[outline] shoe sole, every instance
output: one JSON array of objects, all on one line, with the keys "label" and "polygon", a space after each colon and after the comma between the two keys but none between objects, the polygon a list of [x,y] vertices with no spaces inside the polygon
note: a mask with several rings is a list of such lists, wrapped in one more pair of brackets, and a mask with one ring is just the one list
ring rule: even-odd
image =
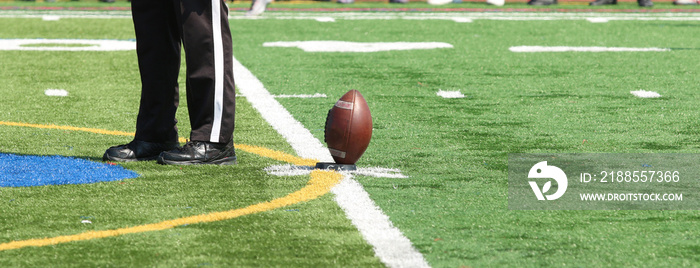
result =
[{"label": "shoe sole", "polygon": [[124,162],[129,162],[148,161],[152,161],[157,159],[159,157],[157,156],[150,157],[144,158],[138,158],[132,159],[134,158],[127,158],[129,159],[114,157],[110,156],[105,153],[103,156],[102,160],[105,161]]},{"label": "shoe sole", "polygon": [[193,161],[174,161],[166,160],[160,157],[158,157],[157,161],[159,164],[168,165],[236,165],[237,163],[237,158],[238,157],[234,156],[232,157],[228,157],[220,159],[218,159],[210,161],[201,161],[197,160]]}]

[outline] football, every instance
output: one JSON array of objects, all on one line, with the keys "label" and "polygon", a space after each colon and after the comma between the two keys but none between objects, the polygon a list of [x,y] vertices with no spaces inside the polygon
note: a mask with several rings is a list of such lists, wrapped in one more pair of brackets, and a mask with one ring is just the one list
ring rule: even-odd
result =
[{"label": "football", "polygon": [[372,134],[373,123],[369,108],[366,101],[359,91],[353,89],[342,96],[329,111],[326,119],[325,130],[325,141],[332,156],[336,163],[341,164],[350,165],[355,164],[365,151],[369,145]]}]

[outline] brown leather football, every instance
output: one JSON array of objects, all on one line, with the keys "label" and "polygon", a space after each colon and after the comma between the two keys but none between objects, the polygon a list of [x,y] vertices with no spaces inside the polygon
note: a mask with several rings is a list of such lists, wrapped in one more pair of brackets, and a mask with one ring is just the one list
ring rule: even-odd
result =
[{"label": "brown leather football", "polygon": [[327,116],[325,128],[325,140],[330,152],[336,163],[341,164],[355,164],[365,151],[369,145],[372,134],[372,130],[373,126],[370,111],[366,101],[359,91],[353,89],[342,96],[330,110]]}]

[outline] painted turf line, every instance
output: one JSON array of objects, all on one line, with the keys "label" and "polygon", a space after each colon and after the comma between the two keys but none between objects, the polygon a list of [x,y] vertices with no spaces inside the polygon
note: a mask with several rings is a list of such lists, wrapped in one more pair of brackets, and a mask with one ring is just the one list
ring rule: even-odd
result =
[{"label": "painted turf line", "polygon": [[83,241],[139,233],[171,229],[180,226],[226,220],[270,210],[276,209],[303,202],[313,200],[329,192],[332,187],[342,180],[342,176],[336,172],[316,170],[311,174],[311,178],[305,187],[284,197],[279,198],[266,202],[260,203],[243,208],[191,216],[147,224],[116,229],[88,231],[78,234],[23,240],[17,240],[0,244],[0,251],[18,249],[28,247],[40,247],[72,242],[77,241]]},{"label": "painted turf line", "polygon": [[668,52],[672,50],[668,48],[658,48],[654,47],[648,48],[617,47],[601,47],[593,46],[589,47],[577,46],[579,47],[573,46],[513,46],[508,49],[512,52],[523,52],[527,53],[542,52]]},{"label": "painted turf line", "polygon": [[444,91],[441,89],[439,89],[439,90],[436,94],[441,97],[444,98],[463,98],[466,96],[459,91]]},{"label": "painted turf line", "polygon": [[[377,257],[388,267],[430,267],[420,252],[415,249],[409,240],[392,224],[390,220],[372,200],[360,184],[349,176],[345,175],[341,183],[330,189],[336,196],[335,200],[341,208],[345,211],[346,215],[358,229],[364,238],[373,248]],[[317,139],[299,122],[267,91],[262,83],[246,68],[234,58],[233,60],[234,72],[239,90],[270,125],[284,137],[300,157],[317,159],[328,162],[332,161],[332,157],[323,144]]]},{"label": "painted turf line", "polygon": [[401,50],[430,49],[445,48],[453,48],[452,44],[441,42],[354,42],[330,40],[326,41],[317,40],[315,41],[289,41],[267,42],[263,43],[263,47],[295,47],[301,49],[306,52],[357,52],[361,53],[374,52]]},{"label": "painted turf line", "polygon": [[334,18],[330,17],[319,17],[315,18],[316,21],[321,22],[336,22],[336,20]]},{"label": "painted turf line", "polygon": [[56,21],[60,20],[60,16],[48,15],[44,15],[43,17],[42,15],[42,20],[45,21]]},{"label": "painted turf line", "polygon": [[335,200],[343,209],[348,217],[352,222],[361,232],[363,236],[373,247],[377,256],[389,267],[430,267],[423,257],[412,245],[409,239],[404,236],[398,228],[394,227],[388,216],[381,211],[371,199],[360,183],[353,179],[346,178],[330,190],[336,195]]},{"label": "painted turf line", "polygon": [[[135,50],[136,46],[136,42],[127,40],[110,40],[88,39],[0,39],[0,50],[21,50],[44,51],[112,51]],[[64,46],[56,46],[58,45],[66,45]]]},{"label": "painted turf line", "polygon": [[[342,171],[339,173],[346,175],[360,175],[381,178],[394,178],[399,179],[408,178],[408,176],[402,174],[399,169],[372,167],[366,168],[358,168],[357,170],[349,171]],[[312,166],[303,166],[288,164],[283,165],[275,165],[264,168],[265,171],[269,174],[279,176],[304,176],[308,175],[316,169]]]},{"label": "painted turf line", "polygon": [[313,94],[288,94],[272,95],[276,98],[326,98],[327,96],[326,94],[320,93],[317,93]]},{"label": "painted turf line", "polygon": [[658,93],[653,91],[637,90],[639,91],[630,91],[631,94],[637,97],[642,98],[658,98],[663,96]]},{"label": "painted turf line", "polygon": [[[634,20],[649,21],[653,20],[668,21],[696,21],[700,20],[700,14],[689,12],[662,12],[650,13],[612,12],[510,12],[486,11],[464,12],[441,12],[437,11],[429,12],[404,12],[400,11],[382,12],[365,12],[358,11],[354,12],[333,12],[323,13],[324,16],[340,20],[450,20],[459,23],[471,22],[475,20],[527,21],[574,20],[586,20],[590,22],[617,21],[627,21]],[[231,12],[229,17],[231,20],[242,19],[246,20],[251,19],[303,20],[315,20],[319,17],[318,12],[266,12],[264,16],[256,17],[253,18],[244,16],[243,13]]]},{"label": "painted turf line", "polygon": [[325,154],[317,148],[324,148],[320,141],[313,136],[301,123],[294,119],[290,113],[265,89],[263,84],[246,68],[233,57],[233,70],[235,77],[236,85],[241,93],[271,126],[284,137],[300,157],[316,159],[323,162],[334,162],[329,152]]},{"label": "painted turf line", "polygon": [[44,92],[45,95],[48,96],[65,97],[69,95],[68,91],[67,91],[63,89],[46,89]]},{"label": "painted turf line", "polygon": [[605,18],[587,18],[586,20],[592,23],[608,23],[609,21],[609,19]]},{"label": "painted turf line", "polygon": [[[442,12],[438,11],[428,12],[404,12],[400,11],[376,12],[324,12],[323,17],[319,16],[320,12],[305,12],[301,11],[289,12],[276,12],[272,11],[266,12],[264,16],[248,17],[243,12],[231,11],[229,14],[229,19],[234,20],[239,19],[248,20],[253,19],[304,20],[314,20],[324,22],[331,22],[331,20],[436,20],[449,20],[459,23],[471,22],[475,20],[533,21],[552,20],[587,20],[594,23],[598,23],[610,21],[625,21],[634,20],[649,21],[653,20],[666,21],[700,21],[700,14],[696,12],[654,12],[644,13],[622,12],[521,12],[493,11],[455,12]],[[67,18],[114,19],[116,18],[131,19],[131,11],[91,11],[57,10],[48,11],[36,10],[0,10],[0,18],[43,18],[50,15],[49,20],[59,17],[60,19]]]}]

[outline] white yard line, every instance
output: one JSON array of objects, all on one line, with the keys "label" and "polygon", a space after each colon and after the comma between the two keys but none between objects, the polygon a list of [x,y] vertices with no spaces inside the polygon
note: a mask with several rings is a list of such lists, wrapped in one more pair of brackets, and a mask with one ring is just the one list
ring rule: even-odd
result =
[{"label": "white yard line", "polygon": [[276,98],[303,98],[301,99],[308,98],[326,98],[327,96],[326,94],[320,93],[316,93],[314,94],[288,94],[272,95]]},{"label": "white yard line", "polygon": [[[242,11],[231,11],[229,16],[231,20],[268,19],[297,20],[310,20],[326,22],[341,20],[449,20],[461,23],[476,20],[538,21],[545,20],[585,20],[596,23],[620,20],[651,20],[674,21],[700,21],[700,13],[684,12],[637,13],[589,12],[464,12],[329,12],[282,12],[270,11],[256,17],[246,17]],[[111,19],[118,18],[131,19],[131,11],[81,11],[59,10],[54,11],[28,10],[0,10],[0,17],[25,18],[43,18],[48,15],[54,20],[65,18],[96,18]]]},{"label": "white yard line", "polygon": [[[449,20],[462,23],[477,20],[533,21],[552,20],[584,20],[596,22],[603,21],[628,20],[657,20],[680,21],[700,21],[700,14],[696,13],[682,13],[678,12],[656,13],[614,13],[592,12],[329,12],[327,13],[322,13],[324,17],[339,20]],[[315,20],[319,17],[319,13],[309,12],[267,12],[263,15],[254,19],[310,20]],[[231,12],[230,19],[252,19],[243,15],[243,13]]]},{"label": "white yard line", "polygon": [[101,40],[97,39],[93,40],[89,39],[0,39],[0,50],[22,50],[45,51],[109,51],[132,50],[136,50],[136,41],[120,40]]},{"label": "white yard line", "polygon": [[332,40],[316,40],[312,41],[287,41],[267,42],[263,43],[263,47],[288,47],[298,48],[306,52],[352,52],[363,53],[402,50],[408,50],[448,48],[453,48],[453,45],[442,42],[355,42]]},{"label": "white yard line", "polygon": [[[374,202],[370,199],[369,195],[357,181],[346,175],[341,183],[334,187],[331,191],[336,195],[335,200],[341,208],[345,211],[346,215],[358,229],[364,238],[373,248],[377,257],[389,267],[430,267],[420,252],[413,247],[409,239],[404,236]],[[318,159],[325,162],[332,162],[332,158],[329,152],[321,142],[317,139],[299,122],[267,91],[262,83],[246,68],[234,58],[234,72],[236,83],[240,92],[273,128],[281,134],[301,157]]]},{"label": "white yard line", "polygon": [[659,48],[655,47],[645,48],[623,47],[587,47],[577,46],[579,47],[571,46],[514,46],[509,48],[510,51],[515,52],[531,53],[542,52],[668,52],[672,50],[669,48]]},{"label": "white yard line", "polygon": [[283,136],[297,153],[300,157],[315,159],[325,162],[333,162],[333,159],[328,151],[321,142],[317,139],[299,122],[267,91],[262,83],[246,68],[234,58],[233,60],[234,66],[233,70],[236,84],[240,92],[262,116],[275,130]]}]

